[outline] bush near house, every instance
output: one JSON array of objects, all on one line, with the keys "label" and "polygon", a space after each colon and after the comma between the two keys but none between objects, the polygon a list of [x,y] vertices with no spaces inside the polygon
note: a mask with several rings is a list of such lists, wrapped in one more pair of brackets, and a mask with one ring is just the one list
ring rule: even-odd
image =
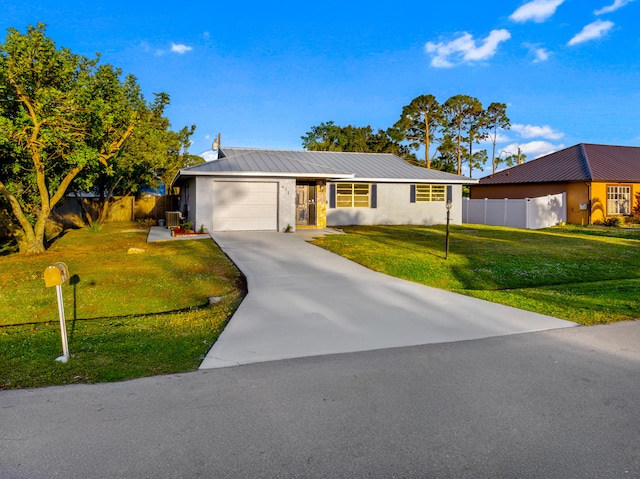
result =
[{"label": "bush near house", "polygon": [[640,223],[640,191],[638,191],[635,195],[635,206],[634,206],[632,211],[633,215],[633,218],[636,223]]}]

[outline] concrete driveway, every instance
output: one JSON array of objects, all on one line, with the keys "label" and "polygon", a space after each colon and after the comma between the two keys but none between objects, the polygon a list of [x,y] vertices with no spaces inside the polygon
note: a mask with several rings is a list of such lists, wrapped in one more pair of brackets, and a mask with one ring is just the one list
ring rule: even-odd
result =
[{"label": "concrete driveway", "polygon": [[480,300],[395,278],[372,271],[346,259],[306,242],[302,234],[286,234],[271,232],[228,232],[213,234],[214,239],[247,277],[249,293],[199,368],[206,369],[291,358],[477,339],[576,326],[571,322]]}]

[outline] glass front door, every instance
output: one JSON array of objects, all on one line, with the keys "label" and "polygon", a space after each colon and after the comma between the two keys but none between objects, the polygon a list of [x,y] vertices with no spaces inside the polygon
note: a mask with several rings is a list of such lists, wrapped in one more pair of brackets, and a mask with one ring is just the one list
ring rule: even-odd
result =
[{"label": "glass front door", "polygon": [[296,184],[296,226],[316,226],[316,187],[315,183]]}]

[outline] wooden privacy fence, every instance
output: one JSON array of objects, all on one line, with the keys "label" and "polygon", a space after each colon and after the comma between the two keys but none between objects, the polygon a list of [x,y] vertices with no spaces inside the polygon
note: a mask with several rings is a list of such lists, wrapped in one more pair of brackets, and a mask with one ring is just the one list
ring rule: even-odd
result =
[{"label": "wooden privacy fence", "polygon": [[550,195],[535,198],[517,199],[474,199],[464,198],[463,205],[463,224],[479,224],[531,229],[538,229],[553,226],[565,222],[567,218],[566,193]]},{"label": "wooden privacy fence", "polygon": [[[132,221],[149,218],[157,220],[165,217],[165,212],[177,210],[178,204],[178,195],[169,195],[167,196],[147,196],[136,198],[132,196],[115,197],[110,201],[107,217],[107,222],[115,222]],[[99,202],[97,198],[77,198],[70,196],[64,198],[54,209],[54,215],[66,225],[75,225],[84,223],[85,214],[79,201],[84,202],[85,206],[94,219],[97,218]]]}]

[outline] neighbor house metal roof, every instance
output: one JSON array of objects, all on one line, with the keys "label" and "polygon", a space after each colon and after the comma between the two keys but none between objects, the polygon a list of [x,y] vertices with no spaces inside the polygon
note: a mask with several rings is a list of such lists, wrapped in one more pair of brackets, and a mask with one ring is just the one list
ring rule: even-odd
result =
[{"label": "neighbor house metal roof", "polygon": [[218,159],[181,169],[174,183],[181,177],[206,175],[257,176],[287,176],[299,178],[324,178],[334,180],[347,180],[399,182],[427,182],[469,184],[478,181],[472,179],[440,171],[414,166],[392,154],[311,151],[301,150],[274,150],[235,148],[220,149]]},{"label": "neighbor house metal roof", "polygon": [[496,173],[480,179],[479,185],[531,183],[594,181],[640,182],[640,147],[617,146],[590,144],[579,144]]}]

